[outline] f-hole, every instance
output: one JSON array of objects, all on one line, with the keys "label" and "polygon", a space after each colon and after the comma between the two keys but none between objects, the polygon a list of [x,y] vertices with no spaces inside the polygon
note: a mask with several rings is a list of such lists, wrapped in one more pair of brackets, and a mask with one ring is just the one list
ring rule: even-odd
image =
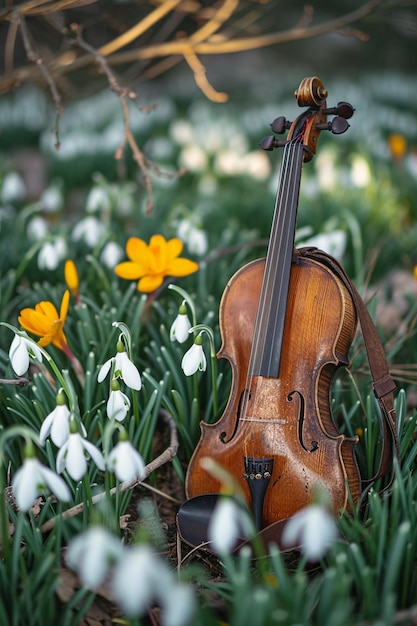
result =
[{"label": "f-hole", "polygon": [[249,389],[244,389],[241,394],[238,405],[237,412],[234,429],[230,437],[226,440],[227,432],[222,430],[219,437],[222,443],[227,444],[233,439],[236,434],[238,428],[243,402],[251,399],[251,393]]},{"label": "f-hole", "polygon": [[294,389],[287,397],[288,401],[292,402],[295,395],[298,397],[299,401],[298,429],[298,436],[301,447],[307,452],[312,453],[318,449],[318,441],[312,440],[309,447],[305,446],[303,431],[305,419],[305,400],[302,394],[298,391]]}]

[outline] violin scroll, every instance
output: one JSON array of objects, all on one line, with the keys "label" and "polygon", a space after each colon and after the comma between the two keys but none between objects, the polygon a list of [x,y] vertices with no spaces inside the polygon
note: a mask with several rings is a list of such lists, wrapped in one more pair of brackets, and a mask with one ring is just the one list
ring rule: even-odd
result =
[{"label": "violin scroll", "polygon": [[[310,161],[315,154],[320,131],[327,130],[336,135],[346,132],[350,126],[347,120],[351,118],[355,109],[348,102],[339,102],[336,107],[327,108],[326,100],[328,93],[321,80],[316,77],[309,77],[303,79],[295,92],[295,96],[300,107],[308,107],[308,109],[298,116],[295,121],[291,123],[282,116],[277,117],[271,124],[272,131],[276,134],[282,134],[288,129],[287,140],[276,139],[273,135],[263,138],[259,144],[262,149],[269,151],[279,147],[283,147],[290,141],[300,141],[304,147],[304,162]],[[326,117],[330,115],[334,116],[330,122]]]}]

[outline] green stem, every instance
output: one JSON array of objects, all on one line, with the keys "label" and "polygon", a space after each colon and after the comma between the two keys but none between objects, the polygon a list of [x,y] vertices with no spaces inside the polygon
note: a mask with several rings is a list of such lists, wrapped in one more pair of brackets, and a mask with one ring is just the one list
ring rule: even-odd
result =
[{"label": "green stem", "polygon": [[189,294],[183,289],[173,284],[169,284],[167,288],[175,291],[181,295],[184,300],[185,300],[189,307],[191,312],[192,321],[192,325],[195,326],[197,322],[196,321],[196,312],[194,303]]}]

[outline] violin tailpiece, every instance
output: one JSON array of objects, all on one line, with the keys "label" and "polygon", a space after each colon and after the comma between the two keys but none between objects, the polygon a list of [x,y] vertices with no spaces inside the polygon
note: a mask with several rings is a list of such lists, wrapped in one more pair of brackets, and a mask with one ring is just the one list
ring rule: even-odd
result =
[{"label": "violin tailpiece", "polygon": [[259,531],[263,525],[263,506],[265,494],[272,474],[274,458],[264,458],[244,457],[244,466],[245,472],[243,476],[248,482],[249,489],[251,494],[252,504],[252,510],[254,517],[256,527]]}]

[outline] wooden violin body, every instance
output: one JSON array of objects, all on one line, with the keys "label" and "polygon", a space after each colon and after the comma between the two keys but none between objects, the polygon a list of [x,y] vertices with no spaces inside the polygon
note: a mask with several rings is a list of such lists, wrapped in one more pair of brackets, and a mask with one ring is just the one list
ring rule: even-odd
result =
[{"label": "wooden violin body", "polygon": [[[328,110],[326,102],[327,92],[318,78],[305,78],[295,94],[300,106],[309,106],[291,125],[281,116],[271,124],[273,132],[279,134],[289,129],[287,140],[266,137],[260,144],[265,150],[284,147],[276,205],[266,258],[250,263],[235,274],[226,287],[220,306],[220,327],[223,343],[219,355],[229,360],[233,375],[231,394],[223,416],[213,425],[201,424],[201,437],[187,470],[186,491],[188,498],[211,493],[219,493],[222,486],[200,461],[208,456],[231,475],[245,496],[259,529],[289,517],[313,501],[318,490],[326,491],[335,513],[347,506],[350,498],[355,502],[360,494],[361,481],[354,454],[355,438],[348,438],[339,432],[331,413],[331,383],[337,367],[348,364],[348,354],[357,323],[355,305],[344,283],[322,262],[293,251],[302,165],[312,159],[321,130],[331,130],[335,135],[343,132],[350,126],[346,120],[354,113],[350,104],[342,102]],[[332,122],[326,121],[329,114],[334,115]]]},{"label": "wooden violin body", "polygon": [[333,421],[330,405],[330,385],[337,366],[348,364],[348,353],[356,326],[356,315],[352,300],[344,285],[324,265],[294,253],[285,320],[284,340],[279,378],[260,376],[246,377],[265,263],[264,258],[254,261],[237,272],[227,284],[220,306],[220,322],[223,344],[218,356],[228,358],[233,374],[232,392],[222,418],[215,424],[201,424],[202,436],[189,465],[186,481],[187,497],[220,492],[221,486],[217,480],[203,469],[199,461],[208,455],[234,476],[254,513],[258,526],[263,527],[291,516],[301,508],[311,503],[318,488],[327,491],[335,513],[347,506],[349,496],[355,501],[360,493],[360,477],[353,451],[356,440],[339,433]]}]

